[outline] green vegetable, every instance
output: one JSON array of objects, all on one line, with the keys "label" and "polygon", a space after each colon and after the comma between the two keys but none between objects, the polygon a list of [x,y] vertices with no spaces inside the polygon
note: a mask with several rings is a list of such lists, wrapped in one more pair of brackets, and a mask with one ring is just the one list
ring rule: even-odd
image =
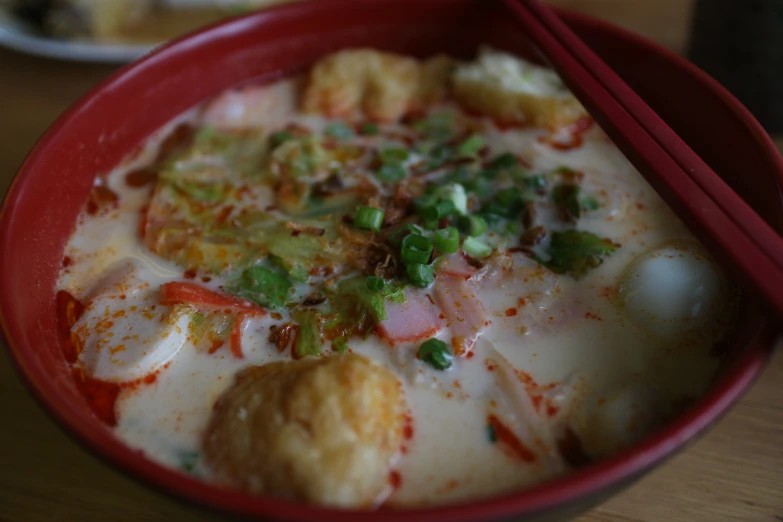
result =
[{"label": "green vegetable", "polygon": [[455,211],[461,214],[465,214],[467,211],[467,196],[464,187],[458,183],[451,183],[440,187],[435,190],[434,195],[438,200],[443,202],[448,201],[453,203]]},{"label": "green vegetable", "polygon": [[443,141],[447,140],[451,137],[454,123],[453,115],[449,113],[436,113],[414,123],[412,126],[415,130],[431,139],[438,141]]},{"label": "green vegetable", "polygon": [[447,144],[441,144],[432,149],[429,154],[429,159],[426,165],[427,170],[434,170],[439,168],[449,160],[451,159],[454,154],[454,148]]},{"label": "green vegetable", "polygon": [[496,157],[491,161],[490,165],[490,169],[497,170],[501,170],[510,169],[514,167],[518,166],[519,162],[515,155],[509,152],[500,155]]},{"label": "green vegetable", "polygon": [[286,304],[292,284],[290,280],[284,275],[260,265],[256,265],[245,270],[238,281],[229,287],[229,291],[241,297],[272,308],[281,308]]},{"label": "green vegetable", "polygon": [[275,148],[287,141],[288,141],[294,138],[294,136],[291,132],[283,130],[284,131],[278,131],[271,134],[269,140],[271,148]]},{"label": "green vegetable", "polygon": [[376,231],[380,229],[382,225],[384,216],[384,211],[376,208],[364,206],[361,206],[357,208],[354,224],[359,228],[367,229]]},{"label": "green vegetable", "polygon": [[463,185],[466,193],[475,194],[480,200],[485,200],[490,198],[494,192],[491,181],[485,177],[479,175],[472,179],[464,182]]},{"label": "green vegetable", "polygon": [[380,292],[384,289],[385,283],[383,279],[379,277],[373,276],[368,276],[367,281],[367,287],[370,291]]},{"label": "green vegetable", "polygon": [[589,232],[573,230],[552,233],[552,238],[546,253],[549,259],[545,261],[536,256],[537,261],[556,273],[568,274],[577,279],[585,275],[590,269],[600,266],[606,257],[612,254],[620,246],[608,239],[599,237]]},{"label": "green vegetable", "polygon": [[406,235],[413,233],[416,234],[420,234],[420,229],[415,225],[411,224],[407,224],[402,226],[395,230],[390,234],[388,239],[389,243],[395,246],[401,246],[402,241]]},{"label": "green vegetable", "polygon": [[374,135],[378,134],[379,130],[378,126],[373,123],[364,123],[360,128],[360,133],[364,135]]},{"label": "green vegetable", "polygon": [[403,239],[401,246],[401,259],[404,264],[416,263],[425,264],[429,262],[434,246],[433,241],[419,234],[410,234]]},{"label": "green vegetable", "polygon": [[390,284],[385,284],[384,288],[380,292],[386,300],[401,304],[406,301],[406,297],[404,291],[404,287],[399,283],[392,283]]},{"label": "green vegetable", "polygon": [[496,443],[498,439],[496,431],[494,425],[490,423],[490,424],[487,425],[487,435],[489,440],[492,444]]},{"label": "green vegetable", "polygon": [[461,231],[469,236],[476,237],[481,235],[487,231],[488,226],[486,220],[482,217],[478,215],[473,215],[469,216],[461,216],[457,223]]},{"label": "green vegetable", "polygon": [[553,203],[559,206],[566,218],[571,221],[576,221],[581,216],[581,205],[579,199],[580,187],[572,183],[560,183],[553,188],[550,196]]},{"label": "green vegetable", "polygon": [[439,253],[447,254],[456,253],[459,249],[459,233],[457,229],[453,227],[448,227],[440,230],[436,230],[434,235],[435,245]]},{"label": "green vegetable", "polygon": [[415,263],[406,265],[406,273],[413,285],[420,287],[428,287],[434,280],[433,268],[431,265]]},{"label": "green vegetable", "polygon": [[433,205],[423,208],[419,213],[422,218],[427,222],[434,222],[436,226],[438,221],[442,218],[452,215],[457,210],[454,204],[451,200],[443,200]]},{"label": "green vegetable", "polygon": [[535,176],[529,176],[522,179],[522,183],[525,187],[529,189],[538,191],[544,189],[546,186],[546,177],[543,175],[537,175]]},{"label": "green vegetable", "polygon": [[594,211],[600,209],[601,205],[598,199],[592,196],[586,196],[580,200],[581,208],[586,211]]},{"label": "green vegetable", "polygon": [[397,182],[403,179],[407,176],[407,170],[400,163],[385,163],[378,169],[377,176],[382,182]]},{"label": "green vegetable", "polygon": [[347,348],[347,340],[346,338],[341,336],[336,338],[332,341],[332,345],[334,349],[338,351],[339,353],[343,353]]},{"label": "green vegetable", "polygon": [[298,326],[295,343],[293,348],[297,357],[315,356],[319,355],[323,342],[322,338],[323,324],[321,315],[316,310],[298,310],[291,313],[291,316]]},{"label": "green vegetable", "polygon": [[400,163],[406,161],[409,157],[409,153],[406,149],[400,148],[388,148],[380,151],[379,156],[382,162],[387,163]]},{"label": "green vegetable", "polygon": [[355,134],[353,130],[345,124],[341,122],[332,122],[325,127],[324,133],[328,136],[335,139],[341,140],[353,138]]},{"label": "green vegetable", "polygon": [[177,459],[179,463],[180,468],[187,473],[192,474],[194,473],[196,466],[200,458],[200,453],[194,451],[181,450],[177,452]]},{"label": "green vegetable", "polygon": [[420,359],[434,367],[435,369],[442,370],[448,369],[452,364],[453,356],[447,344],[440,340],[433,338],[426,341],[420,345],[418,353]]},{"label": "green vegetable", "polygon": [[468,237],[463,242],[462,249],[471,257],[478,258],[478,259],[489,256],[492,252],[492,248],[483,242],[473,237]]},{"label": "green vegetable", "polygon": [[511,187],[500,191],[495,195],[494,199],[482,208],[482,212],[487,213],[495,214],[499,216],[511,219],[517,218],[525,205],[525,201],[521,192],[517,187]]},{"label": "green vegetable", "polygon": [[484,139],[481,135],[477,134],[472,134],[459,145],[458,149],[458,153],[463,156],[472,156],[479,152],[485,145],[486,143]]},{"label": "green vegetable", "polygon": [[356,276],[342,281],[338,284],[335,294],[332,298],[332,302],[339,303],[344,315],[353,314],[357,314],[357,317],[352,317],[351,321],[366,316],[375,324],[387,318],[385,306],[385,296],[381,293],[369,289],[366,278],[360,276]]}]

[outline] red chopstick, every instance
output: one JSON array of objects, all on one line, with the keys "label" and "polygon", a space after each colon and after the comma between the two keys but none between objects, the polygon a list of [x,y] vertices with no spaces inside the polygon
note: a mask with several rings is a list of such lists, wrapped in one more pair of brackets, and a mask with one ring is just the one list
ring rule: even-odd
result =
[{"label": "red chopstick", "polygon": [[537,0],[504,0],[530,38],[545,55],[566,84],[607,134],[666,202],[694,232],[719,260],[729,264],[749,286],[755,289],[783,316],[783,239],[764,221],[666,125],[664,121],[551,11]]}]

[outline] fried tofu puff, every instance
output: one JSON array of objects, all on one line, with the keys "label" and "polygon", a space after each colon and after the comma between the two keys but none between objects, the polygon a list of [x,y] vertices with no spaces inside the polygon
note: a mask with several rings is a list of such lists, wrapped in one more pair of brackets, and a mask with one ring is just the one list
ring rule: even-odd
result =
[{"label": "fried tofu puff", "polygon": [[533,64],[512,55],[484,48],[481,51],[477,60],[457,67],[452,78],[453,95],[458,103],[464,107],[504,123],[538,126],[554,129],[569,125],[588,115],[585,110],[569,91],[554,71]]},{"label": "fried tofu puff", "polygon": [[437,101],[447,95],[449,79],[454,62],[443,54],[422,62],[410,57],[368,49],[339,51],[320,60],[311,70],[302,105],[305,112],[319,112],[331,117],[354,119],[364,116],[369,119],[385,122],[398,120],[408,112]]},{"label": "fried tofu puff", "polygon": [[234,384],[218,399],[203,442],[206,461],[219,477],[231,486],[257,494],[266,494],[318,504],[350,508],[370,507],[387,491],[390,472],[403,441],[405,401],[399,380],[392,372],[361,355],[347,354],[287,362],[277,362],[249,368],[239,373]]}]

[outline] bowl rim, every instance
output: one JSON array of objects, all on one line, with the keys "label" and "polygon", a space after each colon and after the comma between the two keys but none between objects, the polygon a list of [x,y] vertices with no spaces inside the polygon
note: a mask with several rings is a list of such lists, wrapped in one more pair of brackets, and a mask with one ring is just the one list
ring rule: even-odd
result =
[{"label": "bowl rim", "polygon": [[[153,486],[177,497],[226,513],[255,517],[273,517],[280,520],[349,522],[358,521],[392,522],[402,518],[432,522],[455,522],[518,516],[541,512],[567,502],[572,503],[638,476],[650,467],[672,455],[718,420],[744,393],[764,368],[774,347],[774,332],[770,321],[764,322],[759,339],[738,357],[721,381],[701,398],[698,403],[660,430],[624,452],[566,476],[518,491],[482,499],[441,506],[407,509],[384,508],[373,512],[347,510],[306,505],[264,496],[254,496],[208,484],[147,459],[140,450],[132,450],[102,426],[82,423],[75,409],[59,396],[52,384],[30,359],[31,352],[18,341],[23,333],[5,319],[13,313],[13,298],[0,291],[0,326],[11,364],[34,398],[62,430],[88,452],[145,485]],[[316,6],[328,8],[353,3],[346,0],[327,2],[290,4],[220,22],[171,41],[138,61],[120,69],[91,89],[59,117],[38,141],[24,160],[7,191],[0,209],[0,250],[7,242],[15,207],[21,199],[24,180],[57,135],[67,130],[70,122],[89,106],[92,99],[150,61],[164,59],[182,46],[191,45],[231,26],[253,25],[263,17],[297,16]],[[614,25],[583,14],[560,8],[558,12],[569,22],[591,27],[621,40],[629,40],[663,57],[696,78],[705,88],[719,97],[724,105],[734,113],[763,149],[765,162],[774,168],[779,193],[783,184],[783,159],[771,138],[746,108],[718,82],[684,58],[656,43]],[[5,262],[0,255],[0,274],[5,274]],[[369,4],[376,0],[358,0]]]}]

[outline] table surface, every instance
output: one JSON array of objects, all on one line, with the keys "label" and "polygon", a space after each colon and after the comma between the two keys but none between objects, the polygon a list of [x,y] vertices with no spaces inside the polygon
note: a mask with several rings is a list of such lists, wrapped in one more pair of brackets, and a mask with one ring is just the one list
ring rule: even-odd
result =
[{"label": "table surface", "polygon": [[[580,522],[617,521],[783,521],[783,354],[779,349],[761,378],[736,407],[705,437],[620,495],[580,518]],[[150,521],[218,521],[219,517],[182,504],[142,486],[102,464],[71,441],[41,412],[15,375],[5,355],[0,355],[0,421],[0,522],[38,522],[56,520],[63,522]],[[0,193],[4,193],[25,154],[55,117],[90,87],[112,71],[109,67],[51,61],[0,50]],[[660,0],[652,12],[639,8],[652,5],[641,0],[553,0],[577,8],[589,8],[681,51],[687,26],[686,0]]]}]

